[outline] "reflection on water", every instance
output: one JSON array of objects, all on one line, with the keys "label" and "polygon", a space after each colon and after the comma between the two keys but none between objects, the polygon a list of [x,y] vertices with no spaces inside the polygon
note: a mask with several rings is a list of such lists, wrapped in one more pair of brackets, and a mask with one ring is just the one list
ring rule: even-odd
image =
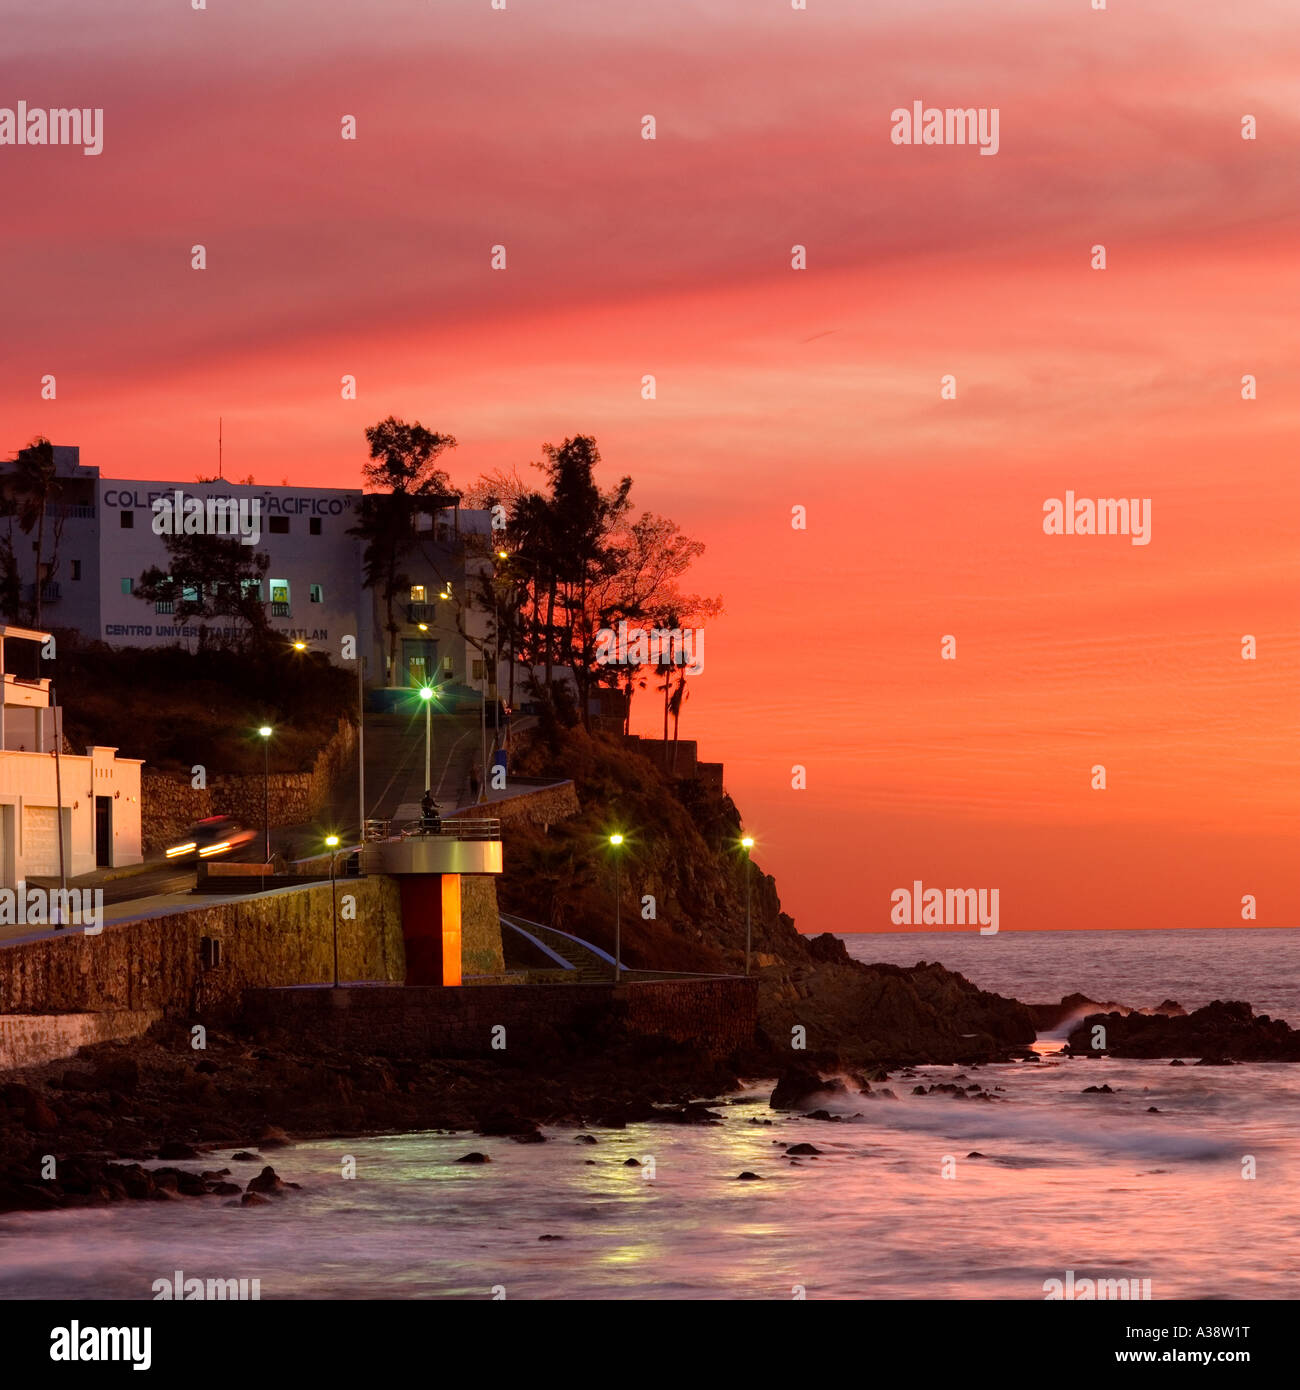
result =
[{"label": "reflection on water", "polygon": [[[262,1297],[490,1297],[496,1285],[510,1298],[790,1298],[798,1285],[811,1297],[1039,1298],[1044,1280],[1075,1274],[1151,1278],[1153,1297],[1291,1297],[1300,1251],[1295,1184],[1300,1069],[1281,1065],[1171,1069],[1166,1062],[1072,1061],[1048,1054],[1042,1062],[977,1068],[930,1067],[891,1081],[897,1100],[851,1094],[826,1105],[845,1118],[833,1124],[774,1114],[759,1104],[724,1106],[725,1124],[707,1127],[641,1125],[598,1133],[597,1146],[577,1144],[571,1131],[550,1130],[544,1146],[478,1136],[423,1135],[304,1144],[270,1156],[278,1171],[304,1190],[270,1207],[243,1210],[210,1198],[0,1218],[0,1296],[150,1298],[153,1280],[174,1275],[261,1278]],[[950,1081],[960,1073],[995,1094],[992,1102],[910,1094],[913,1085]],[[783,1150],[808,1141],[823,1152],[793,1162]],[[453,1161],[473,1148],[491,1155],[479,1168]],[[1254,1155],[1258,1177],[1242,1180],[1244,1155]],[[341,1177],[346,1155],[356,1158],[356,1180]],[[1105,1082],[1115,1094],[1083,1094],[1083,1087]],[[246,1181],[256,1166],[229,1164]],[[654,1167],[624,1167],[629,1156]],[[736,1181],[748,1169],[761,1181]]]}]

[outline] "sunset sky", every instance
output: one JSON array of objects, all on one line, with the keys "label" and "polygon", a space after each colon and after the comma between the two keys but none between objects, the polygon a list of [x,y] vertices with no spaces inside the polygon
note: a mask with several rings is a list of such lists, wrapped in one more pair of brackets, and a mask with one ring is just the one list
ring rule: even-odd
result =
[{"label": "sunset sky", "polygon": [[[0,446],[9,452],[42,433],[112,476],[185,480],[215,470],[217,418],[224,418],[226,475],[315,486],[358,486],[365,425],[391,413],[455,435],[454,480],[539,459],[542,442],[594,433],[611,479],[632,474],[636,506],[670,515],[708,547],[691,587],[724,597],[681,726],[717,761],[801,930],[889,930],[890,891],[901,886],[1000,888],[1002,929],[1240,926],[1242,895],[1257,896],[1259,926],[1300,926],[1300,268],[1299,34],[1293,4],[1014,2],[876,4],[775,0],[512,0],[499,12],[486,0],[212,0],[198,13],[184,0],[46,0],[0,16],[0,105],[103,107],[104,152],[0,146]],[[892,145],[889,114],[913,104],[999,108],[1000,150]],[[1043,534],[1043,500],[1077,496],[1151,498],[1152,541]],[[339,399],[343,374],[356,375],[359,400]],[[58,400],[39,399],[43,374],[57,376]],[[808,790],[791,790],[792,765],[807,766]],[[1241,400],[1244,374],[1258,377],[1258,401]]]}]

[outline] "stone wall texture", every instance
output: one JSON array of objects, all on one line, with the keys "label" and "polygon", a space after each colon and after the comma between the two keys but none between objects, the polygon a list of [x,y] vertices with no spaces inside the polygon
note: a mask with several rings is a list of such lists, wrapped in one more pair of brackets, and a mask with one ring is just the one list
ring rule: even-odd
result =
[{"label": "stone wall texture", "polygon": [[[144,770],[141,795],[143,845],[146,853],[172,844],[187,827],[211,815],[228,814],[246,826],[260,828],[263,823],[265,789],[262,775],[210,775],[205,789],[194,789],[188,776]],[[316,820],[331,801],[335,785],[346,775],[356,754],[356,729],[346,721],[340,721],[337,731],[320,751],[310,773],[272,773],[268,781],[271,825],[300,825]]]},{"label": "stone wall texture", "polygon": [[493,1048],[493,1030],[504,1025],[507,1049],[523,1048],[543,1054],[591,1041],[593,1048],[607,1044],[611,1034],[660,1037],[688,1045],[707,1057],[729,1057],[752,1044],[756,1025],[757,981],[733,977],[642,982],[627,984],[487,985],[448,989],[434,987],[360,988],[345,990],[250,990],[245,999],[244,1020],[253,1026],[288,1027],[297,1035],[370,1055],[409,1057],[489,1057],[500,1054]]},{"label": "stone wall texture", "polygon": [[509,795],[480,806],[465,807],[445,819],[491,817],[499,819],[504,826],[528,823],[546,825],[577,815],[581,809],[573,782],[539,784],[535,788],[522,779],[511,779],[508,784]]},{"label": "stone wall texture", "polygon": [[[78,931],[0,947],[0,1015],[160,1010],[168,1016],[200,1020],[219,1019],[236,1013],[246,989],[333,981],[333,922],[330,884],[324,883],[105,927],[97,936]],[[402,981],[405,962],[397,885],[385,877],[339,880],[339,970],[342,981]],[[201,960],[204,937],[221,942],[221,965],[209,968]],[[347,894],[355,899],[355,920],[343,920]]]},{"label": "stone wall texture", "polygon": [[495,875],[461,875],[462,913],[462,967],[464,975],[496,975],[505,971]]},{"label": "stone wall texture", "polygon": [[75,1054],[83,1046],[141,1036],[163,1016],[159,1009],[105,1013],[41,1015],[27,1014],[0,1016],[0,1071],[12,1070]]}]

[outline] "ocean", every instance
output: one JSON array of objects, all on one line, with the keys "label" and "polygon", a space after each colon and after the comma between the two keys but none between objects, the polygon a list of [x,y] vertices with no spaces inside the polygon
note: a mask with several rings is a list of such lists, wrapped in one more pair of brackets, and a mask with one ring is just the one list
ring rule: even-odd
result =
[{"label": "ocean", "polygon": [[1068,993],[1083,992],[1100,1001],[1112,1001],[1138,1008],[1173,999],[1189,1011],[1215,1000],[1246,1000],[1258,1011],[1300,1027],[1300,929],[1152,930],[1002,932],[982,937],[976,930],[842,935],[849,954],[860,961],[908,965],[934,960],[966,976],[978,987],[1029,1003],[1055,1003]]},{"label": "ocean", "polygon": [[[885,1082],[894,1096],[848,1094],[826,1101],[834,1123],[770,1112],[767,1081],[718,1102],[722,1123],[708,1128],[638,1124],[579,1143],[575,1131],[551,1128],[540,1146],[472,1135],[423,1134],[302,1143],[266,1156],[301,1191],[265,1208],[239,1209],[212,1198],[0,1217],[0,1297],[151,1299],[155,1279],[259,1278],[262,1298],[787,1299],[794,1298],[1037,1299],[1066,1277],[1149,1281],[1151,1298],[1292,1298],[1299,1261],[1300,1068],[1283,1064],[1171,1068],[1167,1061],[1067,1060],[1047,1041],[1040,1061],[981,1067],[924,1066]],[[855,956],[906,963],[937,958],[986,987],[1037,1003],[1078,989],[1140,1005],[1172,996],[1189,1008],[1215,997],[1242,997],[1279,1016],[1297,1016],[1298,932],[1054,933],[989,938],[916,935],[848,939]],[[954,1081],[986,1088],[993,1100],[911,1094],[914,1086]],[[205,1157],[202,1167],[230,1166],[243,1182],[259,1168],[223,1153]],[[793,1160],[786,1147],[811,1142],[821,1153]],[[493,1160],[479,1167],[454,1162],[471,1150]],[[1105,1082],[1112,1094],[1084,1092]]]}]

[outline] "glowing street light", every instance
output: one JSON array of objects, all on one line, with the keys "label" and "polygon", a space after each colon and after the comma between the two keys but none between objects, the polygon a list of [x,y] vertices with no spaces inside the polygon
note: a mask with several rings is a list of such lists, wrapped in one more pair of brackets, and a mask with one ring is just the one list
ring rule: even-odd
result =
[{"label": "glowing street light", "polygon": [[624,842],[623,834],[616,832],[609,835],[609,843],[613,847],[616,867],[616,919],[614,965],[614,984],[618,985],[621,963],[621,848]]},{"label": "glowing street light", "polygon": [[333,950],[334,970],[333,987],[337,989],[339,985],[337,897],[336,870],[340,837],[336,834],[331,834],[325,838],[325,845],[330,849],[330,868],[333,938]]},{"label": "glowing street light", "polygon": [[263,740],[264,752],[264,863],[270,864],[271,860],[271,855],[269,829],[269,742],[273,734],[273,728],[268,725],[259,726],[258,733]]},{"label": "glowing street light", "polygon": [[430,686],[426,685],[419,688],[418,695],[424,703],[426,715],[425,766],[425,779],[426,791],[431,790],[431,714],[434,692]]},{"label": "glowing street light", "polygon": [[745,852],[746,860],[746,935],[745,972],[747,977],[750,973],[752,931],[751,920],[752,872],[752,858],[751,851],[755,843],[753,836],[744,836],[740,843]]},{"label": "glowing street light", "polygon": [[306,651],[307,647],[306,642],[299,640],[292,642],[293,649],[296,651],[301,652]]}]

